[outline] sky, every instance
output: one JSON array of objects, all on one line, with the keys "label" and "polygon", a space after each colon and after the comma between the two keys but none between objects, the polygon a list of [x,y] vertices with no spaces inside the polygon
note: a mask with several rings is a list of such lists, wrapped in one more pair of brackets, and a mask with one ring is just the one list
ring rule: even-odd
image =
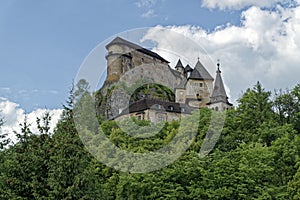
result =
[{"label": "sky", "polygon": [[[166,42],[163,38],[161,28],[167,29],[183,35],[191,39],[201,46],[214,63],[220,58],[222,74],[231,102],[235,103],[245,90],[260,81],[267,90],[273,91],[280,88],[292,88],[299,82],[300,66],[300,0],[222,0],[190,0],[186,1],[178,0],[91,0],[87,1],[77,0],[51,0],[46,1],[28,0],[1,0],[0,8],[0,109],[6,123],[2,131],[18,130],[18,124],[22,122],[26,113],[30,122],[34,125],[35,118],[47,110],[53,115],[53,128],[58,119],[63,105],[67,100],[71,86],[83,62],[94,48],[109,38],[134,29],[147,27],[149,31],[144,35],[144,39],[153,40],[158,46],[152,49],[174,64],[176,58],[161,49],[169,49],[186,55],[188,61],[183,60],[183,64],[195,64],[198,56],[204,59],[205,54],[197,52],[192,48],[185,48],[181,40],[174,39],[172,44]],[[214,76],[215,66],[209,66],[208,70]]]}]

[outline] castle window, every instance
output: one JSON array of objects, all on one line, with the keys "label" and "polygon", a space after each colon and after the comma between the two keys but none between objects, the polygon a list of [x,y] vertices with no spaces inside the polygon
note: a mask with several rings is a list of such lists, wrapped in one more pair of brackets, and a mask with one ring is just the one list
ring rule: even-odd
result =
[{"label": "castle window", "polygon": [[215,111],[218,111],[220,109],[217,107],[216,106]]},{"label": "castle window", "polygon": [[203,83],[199,83],[199,86],[202,87],[203,87]]},{"label": "castle window", "polygon": [[174,107],[173,106],[169,106],[170,111],[173,111],[174,109]]},{"label": "castle window", "polygon": [[144,63],[144,58],[141,58],[141,63]]},{"label": "castle window", "polygon": [[157,117],[157,121],[159,122],[166,121],[166,118],[164,114],[158,114]]},{"label": "castle window", "polygon": [[185,112],[185,109],[183,108],[181,108],[181,112]]}]

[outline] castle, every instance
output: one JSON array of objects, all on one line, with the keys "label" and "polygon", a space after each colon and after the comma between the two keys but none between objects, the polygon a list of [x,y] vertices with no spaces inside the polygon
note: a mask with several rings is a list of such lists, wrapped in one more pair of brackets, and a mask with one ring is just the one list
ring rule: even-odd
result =
[{"label": "castle", "polygon": [[[218,111],[227,110],[233,106],[228,100],[221,75],[218,62],[215,81],[199,60],[199,58],[194,68],[188,66],[183,66],[180,58],[173,70],[170,66],[168,61],[156,53],[119,37],[117,37],[106,45],[107,53],[106,57],[107,63],[107,75],[105,83],[101,90],[102,95],[109,95],[110,101],[102,102],[105,112],[103,112],[107,118],[114,119],[122,119],[130,116],[134,116],[140,119],[149,120],[153,122],[178,120],[186,115],[190,115],[193,110],[206,107]],[[154,98],[144,95],[134,102],[130,101],[132,94],[120,87],[115,87],[114,91],[108,94],[108,89],[121,82],[128,86],[134,85],[141,80],[142,78],[146,84],[151,83],[165,86],[171,90],[175,96],[175,100]],[[140,86],[136,86],[136,90]]]}]

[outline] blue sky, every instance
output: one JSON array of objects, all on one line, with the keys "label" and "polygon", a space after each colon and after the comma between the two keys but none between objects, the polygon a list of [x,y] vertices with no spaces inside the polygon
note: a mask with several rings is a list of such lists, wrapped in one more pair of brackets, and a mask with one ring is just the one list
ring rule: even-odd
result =
[{"label": "blue sky", "polygon": [[[183,25],[190,24],[199,26],[212,31],[215,27],[229,22],[235,24],[239,23],[239,11],[227,11],[211,10],[201,7],[201,2],[197,0],[188,1],[170,0],[158,1],[150,5],[144,5],[138,0],[127,1],[123,0],[84,1],[74,0],[59,1],[55,0],[47,1],[35,1],[31,0],[23,1],[5,0],[0,2],[0,64],[1,70],[0,81],[0,95],[18,103],[28,112],[39,107],[56,108],[61,106],[67,98],[68,91],[80,65],[88,54],[98,43],[111,36],[130,29],[160,25]],[[150,9],[154,11],[151,15],[145,16]]]},{"label": "blue sky", "polygon": [[[235,102],[247,88],[251,87],[259,80],[267,90],[291,88],[299,83],[300,66],[300,0],[206,0],[87,0],[50,0],[46,1],[30,0],[1,0],[0,8],[0,109],[6,120],[6,129],[10,130],[16,127],[24,118],[25,112],[29,115],[32,121],[47,108],[51,111],[57,120],[62,107],[68,97],[68,93],[79,69],[84,60],[97,45],[108,38],[119,33],[137,28],[150,27],[150,32],[144,37],[157,43],[156,52],[169,60],[174,58],[159,49],[169,49],[180,54],[188,54],[189,63],[185,62],[182,64],[191,64],[195,63],[199,54],[195,49],[184,49],[184,44],[177,40],[171,44],[167,44],[160,32],[151,28],[159,26],[184,35],[203,47],[213,62],[220,58],[222,74],[231,102]],[[215,66],[208,66],[208,69],[214,77]],[[200,55],[201,60],[205,57]]]}]

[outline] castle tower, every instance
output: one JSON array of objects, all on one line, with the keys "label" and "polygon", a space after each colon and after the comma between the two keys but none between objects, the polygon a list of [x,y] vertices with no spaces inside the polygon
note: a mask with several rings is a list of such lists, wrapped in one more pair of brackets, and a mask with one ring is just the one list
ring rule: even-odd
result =
[{"label": "castle tower", "polygon": [[[197,108],[206,107],[208,102],[210,102],[210,98],[213,88],[213,78],[205,68],[198,58],[198,60],[193,70],[188,64],[184,69],[185,78],[183,79],[179,85],[175,88],[176,102],[181,103],[187,104],[192,107]],[[180,62],[176,64],[180,66]]]},{"label": "castle tower", "polygon": [[187,76],[186,92],[186,96],[187,104],[190,106],[198,108],[202,107],[206,107],[206,105],[210,100],[210,96],[212,91],[213,83],[213,78],[205,68],[198,58],[197,63],[192,71],[189,76]]},{"label": "castle tower", "polygon": [[227,110],[232,107],[232,105],[228,100],[223,82],[221,75],[221,72],[219,68],[220,66],[219,62],[217,65],[216,78],[213,91],[211,96],[210,101],[207,105],[208,105],[208,107],[214,110],[219,111]]},{"label": "castle tower", "polygon": [[118,37],[116,37],[116,38],[106,45],[107,52],[108,52],[106,56],[107,64],[107,76],[106,80],[110,82],[114,82],[118,81],[121,75],[125,72],[131,69],[132,67],[132,59],[131,50],[122,38]]},{"label": "castle tower", "polygon": [[156,53],[149,50],[119,37],[117,37],[110,42],[110,43],[105,46],[108,52],[106,56],[107,62],[107,76],[106,80],[110,82],[114,82],[118,81],[122,74],[131,69],[144,64],[161,64],[167,66],[169,62]]},{"label": "castle tower", "polygon": [[182,63],[180,59],[179,59],[175,67],[175,68],[180,74],[184,75],[184,68]]}]

